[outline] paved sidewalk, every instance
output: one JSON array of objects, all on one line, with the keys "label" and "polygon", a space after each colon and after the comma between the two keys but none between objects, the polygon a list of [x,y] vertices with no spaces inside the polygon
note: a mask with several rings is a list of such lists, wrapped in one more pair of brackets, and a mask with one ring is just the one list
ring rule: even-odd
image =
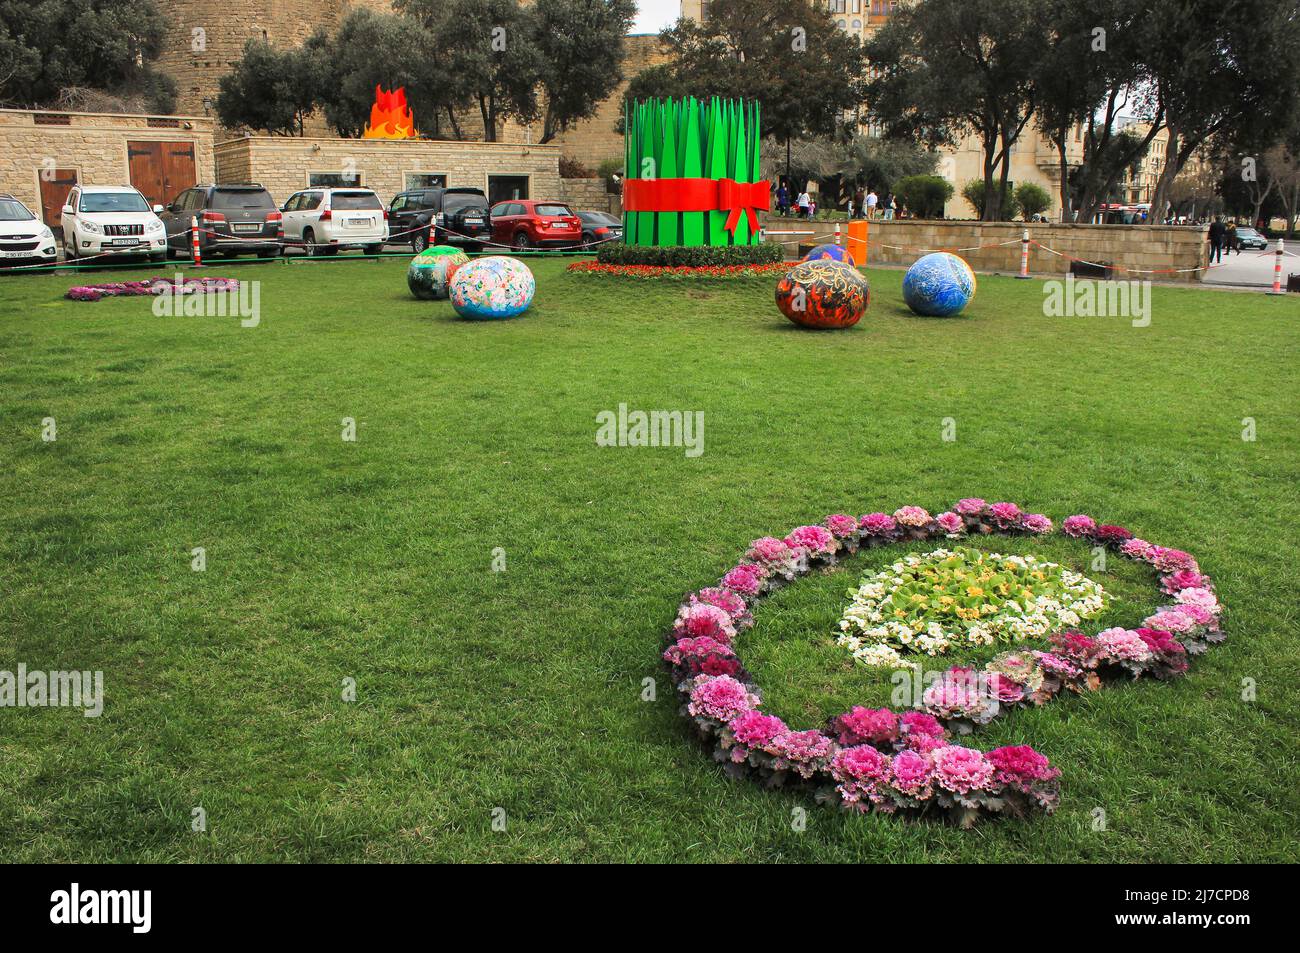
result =
[{"label": "paved sidewalk", "polygon": [[[1254,250],[1224,255],[1222,263],[1210,267],[1201,280],[1203,284],[1270,288],[1273,281],[1276,243],[1272,242],[1266,252]],[[1288,249],[1285,253],[1283,261],[1283,288],[1285,288],[1287,275],[1291,273],[1300,274],[1300,257]]]}]

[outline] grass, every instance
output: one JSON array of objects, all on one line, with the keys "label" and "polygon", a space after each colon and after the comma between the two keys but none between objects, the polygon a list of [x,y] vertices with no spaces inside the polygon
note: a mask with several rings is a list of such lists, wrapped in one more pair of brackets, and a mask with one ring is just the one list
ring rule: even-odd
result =
[{"label": "grass", "polygon": [[[470,323],[407,295],[400,262],[337,262],[208,270],[261,280],[262,321],[153,317],[148,299],[64,302],[69,275],[0,280],[0,669],[102,669],[107,703],[98,720],[67,709],[0,709],[0,838],[11,861],[252,861],[579,860],[602,861],[1252,861],[1294,859],[1297,849],[1297,618],[1297,301],[1156,287],[1150,328],[1118,318],[1043,318],[1041,284],[988,277],[964,319],[919,319],[901,307],[901,271],[873,271],[869,316],[850,332],[802,333],[777,313],[770,280],[651,287],[564,275],[562,260],[536,263],[539,291],[531,312],[515,322]],[[681,594],[715,581],[753,538],[825,516],[916,503],[936,510],[965,495],[1014,500],[1056,518],[1083,511],[1198,555],[1229,608],[1229,639],[1176,684],[1134,684],[1006,718],[979,735],[980,744],[1031,743],[1064,769],[1062,808],[1050,819],[990,823],[975,830],[818,810],[798,796],[728,780],[689,737],[657,656]],[[830,630],[857,574],[894,552],[860,557],[838,574],[806,580],[764,605],[741,650],[778,710],[808,727],[830,710],[873,696],[885,680],[844,662]],[[596,447],[596,415],[618,407],[705,411],[705,450]],[[1139,613],[1154,588],[1114,572],[1100,579],[1123,596],[1113,611]],[[1032,550],[1087,571],[1088,552],[1060,541]],[[792,808],[809,807],[807,830],[791,830]],[[207,571],[192,572],[190,550],[205,547]],[[343,417],[356,418],[358,440],[341,440]],[[43,418],[56,418],[57,441],[41,441]],[[207,833],[190,830],[197,806],[207,811]],[[641,701],[645,678],[657,679],[657,702]],[[941,441],[944,417],[956,420],[956,441]],[[491,571],[495,547],[505,549],[506,572]],[[356,680],[356,702],[341,700],[344,679]],[[1241,439],[1244,417],[1255,419],[1257,440]],[[505,808],[506,831],[492,830],[493,809]]]}]

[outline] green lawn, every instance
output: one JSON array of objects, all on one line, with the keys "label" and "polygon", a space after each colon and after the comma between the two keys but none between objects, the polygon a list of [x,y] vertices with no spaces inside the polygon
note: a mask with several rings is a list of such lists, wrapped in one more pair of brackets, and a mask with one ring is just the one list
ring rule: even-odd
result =
[{"label": "green lawn", "polygon": [[[873,271],[869,316],[850,332],[802,333],[775,311],[772,279],[650,287],[565,275],[562,260],[535,264],[540,289],[531,312],[515,322],[471,323],[407,294],[401,262],[340,261],[206,270],[261,281],[261,326],[242,329],[234,318],[154,317],[147,298],[73,304],[60,297],[69,285],[118,275],[0,278],[0,668],[103,670],[106,708],[98,720],[68,709],[0,709],[0,837],[7,859],[28,861],[771,860],[808,861],[1258,861],[1296,858],[1300,795],[1297,791],[1300,417],[1297,413],[1300,300],[1157,287],[1150,328],[1119,318],[1043,318],[1041,283],[987,277],[963,319],[918,319],[901,307],[901,271]],[[1139,683],[1009,716],[978,735],[979,744],[1032,743],[1063,769],[1061,809],[1054,817],[961,830],[933,822],[844,815],[725,776],[690,737],[658,655],[682,593],[713,583],[753,539],[840,511],[861,513],[915,503],[937,512],[961,496],[1012,500],[1055,518],[1083,511],[1197,555],[1229,608],[1228,639],[1175,684]],[[832,640],[847,588],[894,551],[874,551],[772,598],[740,645],[776,711],[808,727],[851,702],[877,700],[888,676],[852,666]],[[619,407],[705,411],[705,450],[596,447],[596,414]],[[1117,591],[1116,619],[1137,622],[1155,588],[1118,570],[1090,576]],[[997,539],[1000,551],[1033,551],[1088,572],[1086,547]],[[356,418],[357,441],[341,440],[342,417]],[[207,811],[207,833],[190,830],[194,807]],[[658,701],[640,700],[646,677],[658,679]],[[189,568],[196,546],[207,549],[206,572]],[[807,830],[791,829],[796,806],[808,807]],[[57,441],[42,441],[43,418],[56,418]],[[341,700],[343,679],[356,679],[357,701]],[[492,572],[493,548],[505,549],[506,572]],[[956,420],[956,441],[940,440],[945,417]],[[493,809],[506,809],[506,831],[492,830]],[[1254,679],[1258,698],[1242,701],[1242,679]],[[1256,421],[1257,440],[1241,439],[1245,417]]]}]

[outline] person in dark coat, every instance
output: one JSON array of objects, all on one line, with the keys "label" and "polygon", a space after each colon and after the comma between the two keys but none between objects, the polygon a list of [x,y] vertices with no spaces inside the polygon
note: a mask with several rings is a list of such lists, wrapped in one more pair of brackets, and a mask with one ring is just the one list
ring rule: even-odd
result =
[{"label": "person in dark coat", "polygon": [[1221,263],[1223,250],[1227,231],[1221,217],[1216,217],[1209,227],[1208,234],[1208,239],[1210,246],[1210,252],[1209,259],[1210,263]]}]

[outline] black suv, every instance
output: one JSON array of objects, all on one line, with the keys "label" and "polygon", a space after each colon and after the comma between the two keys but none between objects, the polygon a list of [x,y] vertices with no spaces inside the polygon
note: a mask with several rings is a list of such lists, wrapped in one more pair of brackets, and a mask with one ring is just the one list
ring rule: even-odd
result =
[{"label": "black suv", "polygon": [[244,253],[255,253],[263,259],[280,255],[282,246],[278,242],[282,227],[282,214],[268,191],[260,185],[255,184],[197,185],[180,193],[159,215],[166,228],[169,255],[177,251],[183,257],[189,254],[191,247],[191,220],[198,218],[200,247],[203,254],[218,253],[229,258]]},{"label": "black suv", "polygon": [[409,243],[417,254],[435,243],[463,246],[468,250],[478,250],[491,236],[487,197],[478,188],[424,188],[405,191],[394,197],[389,208],[389,230],[393,243]]}]

